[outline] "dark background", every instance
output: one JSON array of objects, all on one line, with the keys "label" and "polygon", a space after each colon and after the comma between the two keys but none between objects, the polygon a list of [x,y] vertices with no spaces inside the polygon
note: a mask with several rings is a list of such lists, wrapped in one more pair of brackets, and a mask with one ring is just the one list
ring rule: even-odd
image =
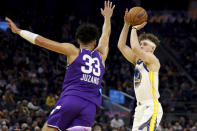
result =
[{"label": "dark background", "polygon": [[[66,13],[71,13],[75,12],[81,15],[85,15],[83,14],[89,15],[94,14],[95,11],[98,11],[99,7],[103,7],[104,0],[7,0],[5,1],[1,1],[1,8],[0,10],[1,16],[4,15],[12,13],[17,13],[21,11],[26,11],[31,10],[38,11],[43,13],[47,13],[51,14],[56,13],[54,14],[60,15]],[[112,1],[116,6],[116,10],[117,12],[121,12],[125,10],[125,8],[130,8],[137,5],[141,5],[143,7],[147,10],[187,10],[189,5],[189,0],[112,0]]]}]

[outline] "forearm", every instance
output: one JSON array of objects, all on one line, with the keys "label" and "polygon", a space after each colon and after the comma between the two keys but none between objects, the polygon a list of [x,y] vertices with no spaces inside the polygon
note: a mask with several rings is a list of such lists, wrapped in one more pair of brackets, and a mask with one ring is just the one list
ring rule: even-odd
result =
[{"label": "forearm", "polygon": [[137,30],[136,29],[132,29],[131,32],[130,40],[130,44],[132,49],[136,48],[139,49],[140,47],[139,40],[138,42]]},{"label": "forearm", "polygon": [[48,39],[37,34],[35,34],[31,32],[25,30],[21,30],[16,33],[18,34],[25,39],[31,43],[39,46],[50,50],[61,54],[68,55],[72,53],[70,53],[72,49],[71,50],[71,47],[69,51],[68,48],[65,48],[69,46],[70,48],[70,44],[65,45],[61,44],[58,42]]},{"label": "forearm", "polygon": [[124,24],[123,29],[122,29],[118,43],[118,48],[120,49],[126,45],[127,35],[128,35],[129,27],[128,25]]},{"label": "forearm", "polygon": [[111,24],[110,17],[109,19],[108,17],[104,19],[104,25],[103,23],[102,33],[101,37],[99,41],[98,48],[101,52],[105,52],[105,49],[107,49],[109,44],[109,39],[111,31]]},{"label": "forearm", "polygon": [[103,26],[102,30],[102,34],[105,35],[106,35],[110,36],[111,30],[111,18],[107,17],[105,17]]},{"label": "forearm", "polygon": [[38,34],[33,33],[29,31],[25,30],[18,29],[16,33],[22,37],[23,38],[30,42],[30,43],[35,44],[35,41],[38,36]]}]

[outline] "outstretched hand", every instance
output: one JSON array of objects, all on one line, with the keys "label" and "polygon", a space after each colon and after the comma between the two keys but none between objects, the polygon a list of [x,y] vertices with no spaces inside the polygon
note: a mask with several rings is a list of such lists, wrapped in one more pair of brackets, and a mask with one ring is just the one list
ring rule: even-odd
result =
[{"label": "outstretched hand", "polygon": [[19,29],[13,21],[7,17],[5,19],[8,23],[9,27],[13,33],[19,34],[19,33],[21,29]]},{"label": "outstretched hand", "polygon": [[115,8],[115,5],[112,5],[112,2],[108,1],[105,1],[104,4],[104,9],[101,8],[101,14],[106,18],[110,18],[112,16],[114,8]]}]

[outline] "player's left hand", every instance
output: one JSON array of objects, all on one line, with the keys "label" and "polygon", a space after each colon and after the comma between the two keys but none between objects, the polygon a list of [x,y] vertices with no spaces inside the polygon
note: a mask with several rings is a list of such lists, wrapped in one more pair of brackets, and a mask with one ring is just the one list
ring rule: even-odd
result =
[{"label": "player's left hand", "polygon": [[142,29],[147,23],[148,22],[146,22],[141,23],[143,24],[132,26],[138,30]]},{"label": "player's left hand", "polygon": [[111,17],[113,13],[113,11],[115,7],[116,6],[111,4],[113,3],[109,1],[105,1],[104,4],[104,9],[101,8],[101,14],[106,18],[111,18]]}]

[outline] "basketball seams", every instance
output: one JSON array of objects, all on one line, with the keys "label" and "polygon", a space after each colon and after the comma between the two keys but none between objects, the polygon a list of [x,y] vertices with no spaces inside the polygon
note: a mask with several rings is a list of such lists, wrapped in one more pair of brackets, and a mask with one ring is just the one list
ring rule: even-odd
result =
[{"label": "basketball seams", "polygon": [[[141,7],[134,7],[130,9],[129,12],[131,25],[134,26],[140,24],[141,24],[146,21],[147,21],[148,17],[146,10]],[[139,19],[137,15],[139,15],[141,13],[144,13]]]}]

